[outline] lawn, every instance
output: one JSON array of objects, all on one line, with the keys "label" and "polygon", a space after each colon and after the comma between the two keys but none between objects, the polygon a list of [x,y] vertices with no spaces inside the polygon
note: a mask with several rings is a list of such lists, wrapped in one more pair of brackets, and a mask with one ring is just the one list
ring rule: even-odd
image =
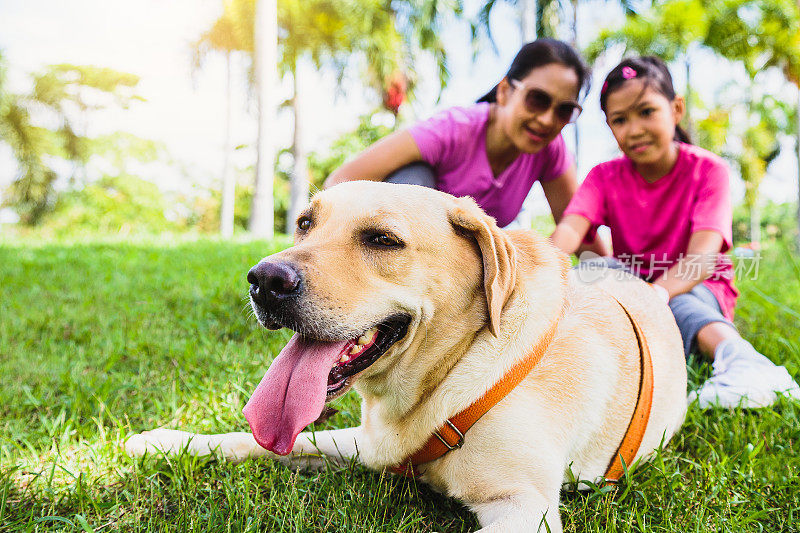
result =
[{"label": "lawn", "polygon": [[[0,244],[0,531],[220,531],[453,532],[477,529],[477,522],[461,504],[407,480],[368,471],[358,466],[307,475],[295,474],[267,460],[252,460],[235,465],[194,457],[130,459],[119,445],[128,434],[160,426],[215,433],[248,429],[240,409],[289,335],[259,328],[247,309],[245,274],[250,266],[287,243],[239,242],[176,239],[125,243],[96,241],[69,243]],[[800,404],[783,400],[773,410],[690,410],[682,431],[653,461],[637,466],[619,489],[563,493],[561,510],[566,532],[643,531],[695,532],[720,531],[800,531]],[[745,337],[767,356],[786,365],[792,375],[800,376],[800,260],[780,244],[767,249],[756,279],[740,279],[741,298],[736,321]],[[358,423],[358,397],[352,392],[335,403],[340,412],[320,427],[341,427]],[[708,374],[708,365],[690,364],[691,387]]]}]

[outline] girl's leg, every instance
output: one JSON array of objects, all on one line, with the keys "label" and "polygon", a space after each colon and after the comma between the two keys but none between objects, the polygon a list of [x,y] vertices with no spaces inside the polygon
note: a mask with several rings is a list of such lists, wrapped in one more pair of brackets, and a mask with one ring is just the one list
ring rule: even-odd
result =
[{"label": "girl's leg", "polygon": [[800,388],[783,366],[775,365],[740,336],[734,326],[722,316],[718,303],[711,292],[704,286],[698,285],[689,293],[677,296],[669,302],[684,340],[684,345],[687,357],[693,347],[697,347],[700,352],[712,359],[713,375],[697,390],[689,394],[689,401],[697,400],[702,408],[713,406],[732,407],[740,406],[751,408],[765,407],[775,403],[778,392],[800,399]]},{"label": "girl's leg", "polygon": [[422,186],[436,189],[436,176],[433,168],[426,163],[420,162],[415,162],[400,168],[385,178],[384,182],[403,184],[409,184]]},{"label": "girl's leg", "polygon": [[[733,335],[739,337],[734,325],[723,316],[719,303],[713,293],[704,284],[699,284],[687,293],[677,295],[670,300],[669,305],[681,334],[684,346],[684,352],[687,359],[692,352],[698,349],[712,360],[716,343],[709,347],[710,342],[718,338],[712,333],[717,333],[720,341]],[[699,344],[706,340],[710,341],[703,344]],[[701,331],[708,334],[701,335]]]},{"label": "girl's leg", "polygon": [[696,344],[701,353],[713,361],[714,357],[714,353],[718,345],[722,342],[730,339],[741,338],[737,330],[726,323],[722,322],[713,322],[706,325],[699,330],[696,337]]},{"label": "girl's leg", "polygon": [[[697,400],[702,408],[714,405],[728,407],[766,407],[776,402],[778,392],[800,399],[800,388],[783,366],[777,366],[757,351],[740,336],[734,325],[723,316],[718,301],[708,288],[700,284],[687,293],[671,298],[669,305],[682,336],[686,358],[696,348],[713,361],[713,375],[697,390],[689,394],[689,402]],[[589,284],[614,270],[628,270],[624,264],[611,257],[596,257],[582,262],[575,267],[579,280]]]}]

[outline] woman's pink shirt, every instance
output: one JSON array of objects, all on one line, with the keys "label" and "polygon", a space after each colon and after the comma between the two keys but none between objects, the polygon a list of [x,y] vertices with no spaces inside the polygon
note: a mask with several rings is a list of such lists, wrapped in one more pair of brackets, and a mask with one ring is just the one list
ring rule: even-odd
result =
[{"label": "woman's pink shirt", "polygon": [[542,150],[534,154],[522,153],[498,176],[494,176],[486,152],[486,134],[491,104],[479,103],[466,108],[458,107],[449,108],[413,126],[408,130],[420,150],[423,160],[434,168],[437,178],[437,189],[455,196],[471,196],[502,227],[512,222],[517,216],[527,195],[536,181],[547,181],[558,177],[570,167],[573,161],[560,134]]}]

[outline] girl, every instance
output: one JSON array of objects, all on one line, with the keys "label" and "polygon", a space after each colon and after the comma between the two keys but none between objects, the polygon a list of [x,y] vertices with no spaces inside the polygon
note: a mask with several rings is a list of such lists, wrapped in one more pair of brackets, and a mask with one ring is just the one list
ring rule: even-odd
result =
[{"label": "girl", "polygon": [[724,253],[731,248],[732,222],[727,166],[719,157],[689,143],[689,138],[678,125],[685,111],[683,98],[676,96],[666,64],[654,56],[625,59],[609,73],[601,91],[601,107],[623,156],[595,167],[588,175],[571,201],[551,238],[566,253],[574,253],[583,239],[599,225],[608,225],[611,231],[615,258],[603,258],[608,267],[628,269],[648,281],[669,304],[681,332],[687,357],[694,348],[713,359],[713,375],[700,389],[690,394],[703,408],[711,405],[761,407],[773,404],[779,391],[800,399],[800,389],[783,366],[775,365],[740,336],[731,321],[738,292],[734,287],[732,263]]},{"label": "girl", "polygon": [[[556,222],[560,220],[564,209],[577,188],[576,168],[560,134],[563,127],[577,118],[581,111],[578,100],[590,81],[589,71],[579,56],[569,45],[556,40],[541,39],[523,46],[514,59],[505,77],[487,94],[470,107],[448,109],[406,130],[391,134],[333,172],[326,181],[326,187],[354,179],[384,180],[399,183],[411,183],[435,188],[457,196],[470,196],[502,226],[508,226],[517,216],[534,182],[540,181]],[[599,239],[593,249],[602,255],[609,251]]]}]

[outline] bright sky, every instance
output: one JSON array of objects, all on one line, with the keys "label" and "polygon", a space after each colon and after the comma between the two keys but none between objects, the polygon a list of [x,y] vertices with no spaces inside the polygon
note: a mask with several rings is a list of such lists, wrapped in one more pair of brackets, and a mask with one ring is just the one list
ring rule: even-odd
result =
[{"label": "bright sky", "polygon": [[[223,159],[225,105],[224,92],[225,68],[221,57],[210,57],[202,71],[192,81],[190,45],[220,14],[222,0],[0,0],[0,47],[8,59],[11,83],[21,91],[25,86],[25,75],[53,63],[93,64],[141,75],[140,93],[148,100],[128,111],[101,116],[90,126],[91,134],[121,130],[164,142],[177,165],[150,169],[148,177],[166,188],[184,187],[191,182],[209,184],[218,181]],[[437,105],[432,63],[423,59],[415,68],[423,82],[413,113],[422,119],[441,107],[470,104],[499,80],[522,42],[513,7],[500,3],[492,21],[498,48],[497,56],[487,44],[473,62],[466,24],[450,24],[443,35],[451,58],[452,81]],[[306,69],[306,143],[311,150],[323,150],[333,139],[356,126],[358,116],[374,105],[354,81],[346,84],[343,96],[336,97],[334,76]],[[611,57],[596,66],[595,89],[584,104],[586,110],[580,119],[581,137],[579,179],[595,164],[615,155],[617,149],[596,103],[599,81],[620,57]],[[779,201],[797,199],[797,168],[791,145],[786,143],[784,153],[770,168],[770,175],[762,187],[764,196]],[[235,89],[234,145],[255,143],[255,120],[248,110],[243,80]],[[610,4],[595,0],[583,4],[578,23],[585,28],[612,23],[619,14],[609,16]],[[694,72],[714,74],[692,82],[701,90],[711,95],[715,84],[729,76],[712,58],[699,57]],[[14,168],[8,154],[0,151],[0,188],[13,179]],[[291,118],[287,112],[276,126],[282,138],[282,147],[291,144]],[[244,168],[255,158],[251,150],[237,152],[237,165]],[[681,71],[672,71],[679,91],[685,82]],[[735,179],[735,197],[741,197],[742,188]],[[289,84],[284,84],[282,99],[290,94]],[[568,143],[572,143],[572,132],[564,131]]]}]

